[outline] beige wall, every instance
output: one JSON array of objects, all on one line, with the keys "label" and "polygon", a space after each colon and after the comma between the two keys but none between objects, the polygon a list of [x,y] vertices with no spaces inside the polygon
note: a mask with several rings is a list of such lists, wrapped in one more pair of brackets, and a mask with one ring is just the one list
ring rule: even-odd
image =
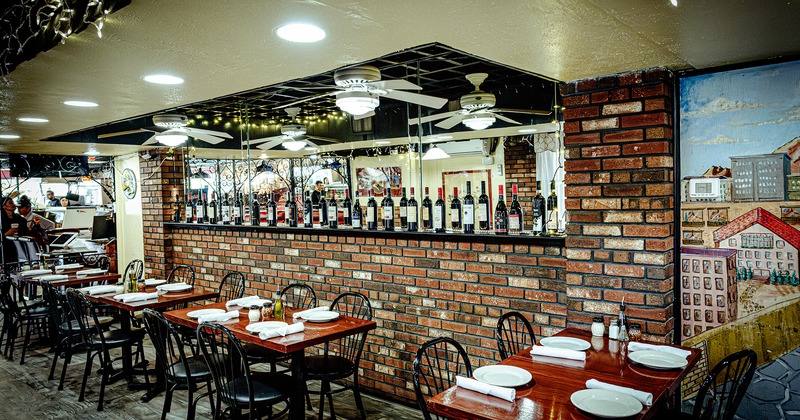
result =
[{"label": "beige wall", "polygon": [[[124,273],[125,268],[130,261],[136,259],[144,260],[143,227],[141,191],[140,167],[138,153],[116,157],[115,162],[115,185],[117,232],[118,270],[120,274]],[[122,171],[127,168],[131,169],[137,177],[137,191],[134,198],[129,199],[123,194],[121,177]]]}]

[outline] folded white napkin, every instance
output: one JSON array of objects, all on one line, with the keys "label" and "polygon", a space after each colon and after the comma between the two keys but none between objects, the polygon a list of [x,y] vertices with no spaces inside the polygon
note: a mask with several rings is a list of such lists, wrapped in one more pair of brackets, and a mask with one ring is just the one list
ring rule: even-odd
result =
[{"label": "folded white napkin", "polygon": [[139,301],[143,301],[153,299],[158,299],[158,293],[156,292],[149,293],[139,292],[130,293],[114,296],[114,299],[120,300],[124,303],[130,303]]},{"label": "folded white napkin", "polygon": [[503,399],[510,402],[514,401],[516,392],[515,389],[491,385],[478,381],[474,379],[461,376],[456,376],[456,386],[484,394]]},{"label": "folded white napkin", "polygon": [[233,311],[229,311],[221,314],[211,314],[197,317],[197,319],[199,324],[206,322],[221,322],[230,320],[236,318],[240,316],[238,309]]},{"label": "folded white napkin", "polygon": [[78,263],[75,263],[71,264],[67,264],[55,267],[56,271],[58,272],[67,270],[78,269],[83,267],[83,265]]},{"label": "folded white napkin", "polygon": [[38,280],[45,281],[67,280],[69,277],[68,275],[61,275],[57,274],[55,275],[50,275],[40,276],[39,275]]},{"label": "folded white napkin", "polygon": [[534,345],[529,353],[532,355],[544,356],[584,361],[586,357],[586,353],[582,351],[578,351],[544,346]]},{"label": "folded white napkin", "polygon": [[589,389],[603,389],[623,393],[631,396],[635,398],[645,405],[650,406],[653,402],[653,395],[650,393],[641,391],[631,388],[619,386],[599,381],[595,379],[586,380],[586,387]]},{"label": "folded white napkin", "polygon": [[234,306],[240,306],[244,307],[248,306],[247,303],[254,300],[258,300],[260,298],[257,296],[247,296],[245,297],[229,300],[226,304],[227,307]]},{"label": "folded white napkin", "polygon": [[632,352],[644,350],[657,351],[661,351],[670,353],[676,355],[680,357],[687,358],[691,355],[691,351],[680,349],[675,347],[664,345],[656,345],[644,343],[636,342],[630,342],[628,345],[628,351]]},{"label": "folded white napkin", "polygon": [[301,318],[306,315],[317,311],[329,310],[329,306],[322,306],[314,308],[294,313],[292,318]]},{"label": "folded white napkin", "polygon": [[295,323],[287,326],[274,329],[266,330],[260,332],[259,337],[264,340],[280,336],[282,337],[288,335],[304,331],[304,323]]},{"label": "folded white napkin", "polygon": [[116,285],[97,285],[95,286],[91,286],[79,289],[83,292],[92,295],[96,295],[114,292],[116,291]]},{"label": "folded white napkin", "polygon": [[[166,283],[166,280],[162,279],[145,279],[143,280],[145,284],[147,286],[149,286],[158,285]],[[143,281],[142,280],[138,280],[141,281]]]},{"label": "folded white napkin", "polygon": [[83,277],[91,275],[104,274],[108,271],[106,270],[97,268],[95,269],[90,269],[77,271],[76,274],[77,277]]},{"label": "folded white napkin", "polygon": [[541,363],[562,367],[584,369],[586,361],[565,359],[553,357],[531,355],[534,362]]},{"label": "folded white napkin", "polygon": [[24,276],[35,276],[40,275],[47,274],[51,273],[51,270],[47,269],[33,269],[31,270],[25,270],[19,273],[19,275]]}]

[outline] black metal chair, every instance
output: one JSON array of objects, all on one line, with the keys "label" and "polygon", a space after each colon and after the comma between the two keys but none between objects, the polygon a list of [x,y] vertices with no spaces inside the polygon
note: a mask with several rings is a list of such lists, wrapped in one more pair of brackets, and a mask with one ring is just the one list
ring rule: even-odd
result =
[{"label": "black metal chair", "polygon": [[197,334],[200,349],[213,377],[217,399],[214,414],[215,418],[222,418],[221,404],[224,403],[231,411],[248,410],[249,418],[258,418],[265,413],[272,419],[272,407],[282,402],[287,404],[282,412],[288,409],[292,388],[292,376],[279,373],[252,372],[246,362],[247,356],[238,339],[226,328],[220,325],[204,323],[198,327]]},{"label": "black metal chair", "polygon": [[453,386],[457,376],[472,377],[472,368],[467,353],[460,344],[451,338],[442,337],[428,341],[418,350],[413,363],[413,382],[417,401],[425,420],[440,419],[435,415],[431,415],[427,409],[426,398],[431,397]]},{"label": "black metal chair", "polygon": [[53,381],[58,360],[63,354],[64,360],[58,388],[58,390],[62,390],[67,368],[72,359],[72,355],[84,352],[85,348],[82,341],[79,327],[76,320],[71,317],[68,303],[65,295],[58,293],[52,285],[48,284],[43,284],[43,296],[47,302],[51,318],[51,323],[57,332],[56,339],[57,340],[50,372],[48,379]]},{"label": "black metal chair", "polygon": [[[158,367],[166,382],[166,391],[162,416],[162,420],[164,420],[171,407],[173,392],[178,386],[187,388],[189,406],[186,418],[190,420],[195,418],[197,402],[202,398],[208,396],[210,401],[212,412],[215,407],[212,394],[211,381],[211,371],[202,356],[187,357],[179,332],[158,312],[148,308],[143,310],[143,318],[145,326],[155,349]],[[193,399],[194,394],[204,382],[208,390]]]},{"label": "black metal chair", "polygon": [[136,279],[141,279],[143,275],[143,271],[144,267],[143,261],[138,259],[133,259],[135,260],[130,261],[125,269],[123,277],[123,281],[126,281],[130,279],[130,275],[133,273]]},{"label": "black metal chair", "polygon": [[[96,355],[100,361],[102,376],[99,395],[98,412],[103,410],[105,386],[109,383],[110,375],[113,369],[113,361],[108,350],[136,345],[138,355],[144,361],[144,355],[142,343],[146,332],[140,329],[125,331],[120,329],[105,331],[101,329],[97,314],[91,302],[78,290],[70,288],[67,292],[67,298],[70,309],[78,325],[82,341],[86,351],[86,363],[79,397],[79,401],[83,401],[88,377],[91,373],[94,359]],[[149,377],[145,374],[145,380],[149,388]],[[127,373],[129,380],[133,374],[132,370]],[[89,321],[93,321],[93,325],[89,325]]]},{"label": "black metal chair", "polygon": [[[714,367],[703,382],[696,397],[692,413],[690,418],[707,420],[732,420],[754,375],[757,364],[757,357],[755,352],[751,350],[744,350],[728,356]],[[684,418],[688,417],[687,413],[682,413]]]},{"label": "black metal chair", "polygon": [[[325,396],[329,396],[329,406],[331,413],[331,418],[335,418],[335,413],[333,405],[333,394],[349,389],[353,391],[356,404],[363,420],[367,417],[361,400],[358,371],[361,355],[368,332],[364,332],[344,337],[332,342],[325,343],[323,354],[307,356],[305,360],[305,380],[317,380],[321,381],[320,396],[319,419],[323,419]],[[372,320],[372,310],[371,305],[367,297],[360,293],[348,292],[339,295],[330,306],[330,310],[338,312],[342,315],[368,320]],[[340,389],[331,390],[331,382],[335,380],[342,380],[351,376],[353,382],[352,387],[344,386]],[[306,391],[310,393],[318,393],[315,391]]]},{"label": "black metal chair", "polygon": [[243,297],[245,286],[245,278],[243,274],[237,271],[232,271],[225,275],[220,282],[219,290],[219,294],[216,300],[217,303],[239,298]]},{"label": "black metal chair", "polygon": [[535,344],[535,336],[531,324],[521,313],[515,311],[503,314],[499,319],[497,325],[495,335],[501,360],[505,359]]},{"label": "black metal chair", "polygon": [[167,283],[176,283],[180,282],[189,284],[194,285],[195,277],[195,272],[193,268],[187,265],[179,265],[174,268],[170,272],[167,279]]},{"label": "black metal chair", "polygon": [[81,255],[81,262],[85,267],[90,268],[97,268],[107,270],[110,268],[110,259],[107,255],[93,254]]},{"label": "black metal chair", "polygon": [[2,293],[3,307],[7,317],[7,333],[5,353],[8,358],[13,360],[13,355],[14,345],[20,330],[24,328],[24,337],[20,359],[20,364],[24,364],[25,360],[26,351],[30,343],[31,335],[35,327],[41,331],[45,331],[48,325],[49,317],[49,312],[47,307],[43,305],[34,306],[29,304],[22,287],[9,278],[5,278],[0,289],[0,293]]}]

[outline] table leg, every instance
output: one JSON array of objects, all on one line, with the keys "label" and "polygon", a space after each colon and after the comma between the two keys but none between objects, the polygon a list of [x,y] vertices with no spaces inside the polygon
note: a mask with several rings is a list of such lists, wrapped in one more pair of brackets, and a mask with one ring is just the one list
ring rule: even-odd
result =
[{"label": "table leg", "polygon": [[293,395],[290,401],[289,419],[300,420],[305,419],[305,398],[304,361],[304,350],[300,350],[292,353],[291,362],[291,367],[294,389]]}]

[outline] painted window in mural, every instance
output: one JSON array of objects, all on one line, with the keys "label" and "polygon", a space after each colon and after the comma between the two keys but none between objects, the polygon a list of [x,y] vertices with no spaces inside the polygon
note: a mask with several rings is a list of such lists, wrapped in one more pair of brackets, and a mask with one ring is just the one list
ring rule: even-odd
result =
[{"label": "painted window in mural", "polygon": [[680,198],[681,260],[679,277],[680,297],[681,339],[686,341],[724,324],[736,325],[770,312],[800,299],[798,283],[798,251],[800,247],[800,107],[800,61],[796,61],[686,77],[680,80]]}]

